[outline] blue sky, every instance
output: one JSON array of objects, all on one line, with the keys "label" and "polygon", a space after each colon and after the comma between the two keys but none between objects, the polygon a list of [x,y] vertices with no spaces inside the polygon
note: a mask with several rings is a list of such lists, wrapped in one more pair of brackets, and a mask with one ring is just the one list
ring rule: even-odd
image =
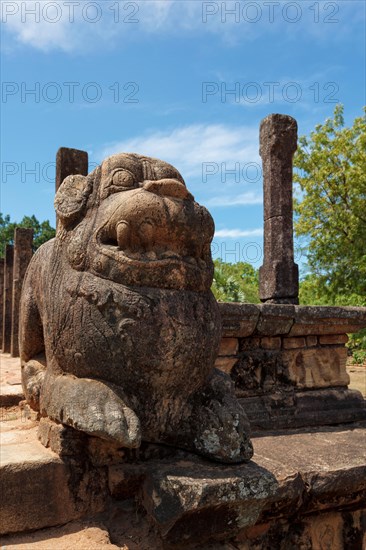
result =
[{"label": "blue sky", "polygon": [[325,1],[216,1],[182,0],[108,1],[1,1],[2,34],[1,51],[2,70],[1,211],[18,221],[26,214],[54,222],[53,200],[55,155],[60,145],[88,150],[91,169],[106,156],[115,152],[131,151],[158,157],[172,163],[180,170],[195,198],[210,209],[217,227],[212,252],[228,261],[248,260],[258,266],[262,263],[262,184],[258,140],[259,123],[262,118],[273,112],[285,113],[297,118],[300,135],[309,133],[315,125],[332,115],[336,102],[344,103],[346,124],[361,114],[365,99],[365,3],[357,0]]}]

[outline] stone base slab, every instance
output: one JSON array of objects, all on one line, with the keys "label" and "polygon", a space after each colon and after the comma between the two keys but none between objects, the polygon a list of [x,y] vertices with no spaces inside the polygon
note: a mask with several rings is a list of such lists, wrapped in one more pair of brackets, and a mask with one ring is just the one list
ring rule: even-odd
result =
[{"label": "stone base slab", "polygon": [[[352,525],[353,533],[357,533],[360,511],[366,502],[366,423],[292,431],[253,437],[255,456],[249,464],[224,466],[169,447],[147,445],[133,456],[104,454],[88,441],[85,448],[76,446],[76,456],[66,455],[62,458],[42,445],[37,439],[38,421],[17,418],[0,425],[2,440],[1,471],[1,525],[3,534],[30,531],[63,524],[79,518],[102,518],[104,524],[119,514],[127,532],[129,514],[141,513],[150,526],[147,531],[154,534],[156,543],[141,544],[139,548],[189,548],[193,545],[207,549],[212,541],[219,548],[222,541],[235,541],[236,548],[255,549],[262,547],[255,541],[284,540],[294,541],[293,525],[301,524],[306,536],[316,540],[324,535],[316,518],[326,513],[335,549],[346,526]],[[73,431],[63,432],[63,426],[43,426],[53,446],[69,440]],[[98,457],[99,465],[90,464],[90,456]]]},{"label": "stone base slab", "polygon": [[300,392],[286,392],[261,396],[241,398],[240,401],[249,419],[253,431],[293,429],[309,426],[308,427],[333,425],[366,420],[366,402],[360,392],[343,388],[328,388],[323,390],[311,390]]}]

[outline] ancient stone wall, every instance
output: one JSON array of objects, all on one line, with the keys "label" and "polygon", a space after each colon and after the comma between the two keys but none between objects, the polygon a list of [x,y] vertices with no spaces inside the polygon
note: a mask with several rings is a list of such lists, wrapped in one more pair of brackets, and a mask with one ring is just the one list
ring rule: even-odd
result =
[{"label": "ancient stone wall", "polygon": [[349,378],[346,369],[348,333],[356,332],[366,325],[366,308],[319,307],[261,304],[220,304],[223,326],[223,337],[215,366],[230,375],[235,385],[236,394],[240,398],[254,429],[286,428],[320,424],[333,424],[365,418],[366,410],[361,394],[348,388]]}]

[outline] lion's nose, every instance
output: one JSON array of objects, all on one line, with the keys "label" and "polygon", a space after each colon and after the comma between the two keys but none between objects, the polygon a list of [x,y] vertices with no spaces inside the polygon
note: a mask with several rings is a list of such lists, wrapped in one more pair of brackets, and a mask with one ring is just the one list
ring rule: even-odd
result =
[{"label": "lion's nose", "polygon": [[142,188],[157,195],[184,199],[195,200],[191,194],[187,189],[184,184],[175,179],[162,179],[155,181],[145,181]]}]

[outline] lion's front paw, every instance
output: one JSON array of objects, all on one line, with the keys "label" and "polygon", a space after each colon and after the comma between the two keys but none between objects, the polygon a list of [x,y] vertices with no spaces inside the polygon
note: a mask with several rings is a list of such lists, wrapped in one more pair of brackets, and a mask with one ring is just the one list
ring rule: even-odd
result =
[{"label": "lion's front paw", "polygon": [[106,383],[94,379],[79,378],[67,375],[55,376],[47,374],[41,394],[41,413],[47,415],[52,419],[94,436],[117,443],[122,447],[135,448],[140,447],[141,439],[140,422],[133,410],[127,406],[111,386]]}]

